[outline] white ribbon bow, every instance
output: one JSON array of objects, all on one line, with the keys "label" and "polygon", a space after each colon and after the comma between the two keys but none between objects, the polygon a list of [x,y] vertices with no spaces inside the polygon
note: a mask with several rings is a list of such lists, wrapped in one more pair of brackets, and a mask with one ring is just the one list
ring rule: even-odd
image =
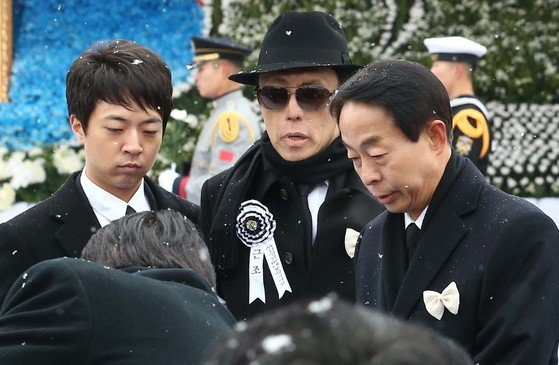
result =
[{"label": "white ribbon bow", "polygon": [[423,292],[423,298],[427,311],[439,321],[443,316],[445,306],[452,314],[456,315],[458,312],[460,301],[459,293],[455,282],[451,282],[441,293],[435,291],[427,290]]},{"label": "white ribbon bow", "polygon": [[346,251],[349,257],[353,259],[355,251],[356,244],[360,234],[359,232],[351,228],[347,228],[345,232],[345,236],[344,241]]}]

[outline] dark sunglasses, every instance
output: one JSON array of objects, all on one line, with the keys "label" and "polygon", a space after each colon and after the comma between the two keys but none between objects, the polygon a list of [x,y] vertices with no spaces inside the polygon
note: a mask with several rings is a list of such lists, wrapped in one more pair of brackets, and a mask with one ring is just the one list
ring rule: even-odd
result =
[{"label": "dark sunglasses", "polygon": [[289,87],[265,86],[257,89],[255,94],[258,100],[259,104],[267,109],[276,111],[284,109],[288,103],[291,95],[294,93],[288,90],[290,89],[295,89],[295,97],[298,104],[303,110],[315,111],[323,108],[328,105],[329,100],[333,93],[324,87],[320,86],[311,86]]}]

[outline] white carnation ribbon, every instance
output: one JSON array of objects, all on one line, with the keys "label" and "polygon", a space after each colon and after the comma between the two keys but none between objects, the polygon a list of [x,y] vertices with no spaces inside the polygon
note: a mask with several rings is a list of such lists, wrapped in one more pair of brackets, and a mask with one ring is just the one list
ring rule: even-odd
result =
[{"label": "white carnation ribbon", "polygon": [[244,202],[240,206],[239,213],[236,220],[236,232],[238,237],[246,246],[250,247],[249,274],[249,304],[259,298],[264,304],[266,300],[263,273],[263,263],[265,257],[267,262],[280,299],[286,291],[292,292],[291,288],[282,265],[273,235],[276,227],[276,222],[266,206],[256,200],[249,200]]}]

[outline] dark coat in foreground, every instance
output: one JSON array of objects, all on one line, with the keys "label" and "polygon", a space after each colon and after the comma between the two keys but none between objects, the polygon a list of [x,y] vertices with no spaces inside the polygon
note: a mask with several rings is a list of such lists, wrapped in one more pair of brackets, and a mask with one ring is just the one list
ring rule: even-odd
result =
[{"label": "dark coat in foreground", "polygon": [[[383,213],[365,228],[356,252],[356,282],[358,302],[437,329],[464,346],[478,364],[548,364],[556,353],[559,327],[559,271],[557,261],[559,254],[559,232],[553,221],[537,208],[523,199],[508,195],[489,185],[471,162],[462,156],[453,155],[428,209],[418,246],[408,269],[406,263],[403,214]],[[443,316],[439,321],[427,311],[423,296],[424,291],[431,290],[440,293],[452,282],[456,283],[460,300],[458,312],[455,316],[445,308]]]},{"label": "dark coat in foreground", "polygon": [[[94,212],[76,179],[79,173],[74,173],[67,180],[52,196],[5,223],[0,224],[0,304],[12,284],[23,271],[40,261],[60,257],[79,257],[83,248],[91,237],[100,227]],[[199,212],[199,207],[183,200],[164,190],[146,177],[145,185],[151,205],[154,210],[172,209],[181,213],[196,223]]]},{"label": "dark coat in foreground", "polygon": [[0,363],[6,365],[35,364],[45,365],[74,364],[106,364],[123,365],[160,364],[173,365],[198,364],[203,359],[210,344],[227,331],[234,322],[234,318],[219,301],[205,280],[196,272],[181,269],[129,268],[125,272],[78,259],[60,258],[39,263],[31,268],[14,283],[0,311]]},{"label": "dark coat in foreground", "polygon": [[[219,262],[216,267],[218,293],[226,302],[228,307],[237,319],[243,319],[301,298],[315,298],[334,292],[344,299],[355,302],[353,261],[346,251],[344,244],[346,230],[351,229],[359,232],[369,221],[383,210],[379,203],[370,195],[352,168],[330,180],[326,198],[319,210],[317,232],[312,248],[305,244],[305,224],[307,220],[299,197],[291,181],[277,176],[271,171],[264,171],[261,175],[255,176],[247,190],[269,209],[277,223],[274,237],[284,271],[292,289],[292,293],[287,292],[280,299],[266,262],[264,264],[264,283],[267,301],[263,303],[258,299],[249,304],[249,249],[236,237],[232,238],[237,246],[236,265],[231,268],[220,268]],[[214,215],[227,203],[226,195],[220,202],[217,198],[229,170],[206,181],[202,191],[202,209],[200,217],[200,227],[206,237],[210,252],[215,252],[226,242],[216,241],[210,235],[211,226],[219,228],[235,222],[214,221]],[[212,257],[215,263],[220,258]]]}]

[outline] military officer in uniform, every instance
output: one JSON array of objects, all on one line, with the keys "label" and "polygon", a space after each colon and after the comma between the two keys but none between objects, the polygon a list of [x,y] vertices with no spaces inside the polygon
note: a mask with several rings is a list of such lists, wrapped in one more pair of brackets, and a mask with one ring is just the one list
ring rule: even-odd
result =
[{"label": "military officer in uniform", "polygon": [[428,38],[423,41],[432,57],[433,61],[431,70],[443,84],[449,94],[453,117],[453,145],[457,152],[471,159],[479,170],[484,174],[486,174],[491,147],[492,135],[491,131],[492,123],[489,112],[481,99],[475,96],[473,85],[473,74],[476,68],[478,59],[487,53],[487,48],[465,37],[448,37]]},{"label": "military officer in uniform", "polygon": [[243,96],[241,85],[228,79],[231,74],[237,73],[241,69],[244,59],[252,51],[227,39],[192,37],[192,44],[195,54],[193,67],[197,68],[195,83],[201,96],[212,100],[213,109],[199,136],[195,149],[189,173],[184,176],[180,176],[173,170],[164,171],[160,176],[159,182],[162,187],[196,204],[200,204],[200,193],[202,185],[208,178],[232,166],[238,159],[261,135],[260,118],[249,100]]}]

